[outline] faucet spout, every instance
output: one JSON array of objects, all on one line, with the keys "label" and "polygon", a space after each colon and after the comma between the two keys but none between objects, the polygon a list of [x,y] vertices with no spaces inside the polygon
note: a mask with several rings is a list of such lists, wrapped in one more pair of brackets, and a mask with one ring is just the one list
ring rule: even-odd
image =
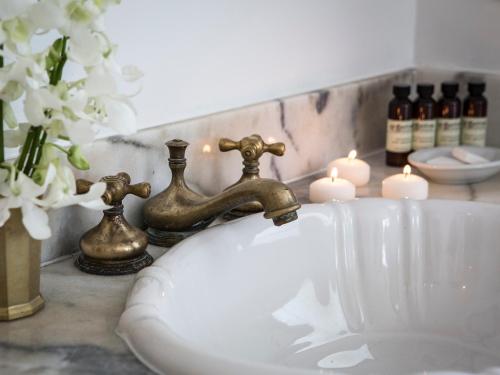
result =
[{"label": "faucet spout", "polygon": [[196,193],[189,189],[184,180],[183,172],[186,165],[183,151],[187,146],[186,142],[175,140],[167,143],[171,157],[168,162],[174,176],[168,188],[148,201],[143,208],[144,218],[150,243],[162,246],[171,246],[193,233],[206,227],[217,217],[237,207],[249,202],[257,201],[263,206],[265,218],[272,219],[275,225],[279,226],[297,219],[297,210],[301,207],[292,191],[283,183],[269,179],[258,179],[246,181],[233,186],[213,197],[207,197]]}]

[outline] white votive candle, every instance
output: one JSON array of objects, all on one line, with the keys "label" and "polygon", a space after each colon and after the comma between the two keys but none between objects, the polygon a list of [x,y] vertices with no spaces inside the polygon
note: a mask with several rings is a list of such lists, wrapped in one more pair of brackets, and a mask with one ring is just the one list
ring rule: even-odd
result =
[{"label": "white votive candle", "polygon": [[338,173],[337,169],[333,167],[331,177],[324,177],[313,182],[309,187],[309,198],[311,202],[317,203],[321,203],[333,200],[347,201],[355,198],[355,186],[348,180],[337,177]]},{"label": "white votive candle", "polygon": [[403,173],[390,176],[383,180],[382,185],[382,194],[383,198],[396,199],[406,198],[420,200],[428,198],[428,182],[423,178],[417,175],[411,174],[411,167],[407,165],[403,168]]},{"label": "white votive candle", "polygon": [[352,150],[347,157],[337,159],[329,163],[327,169],[327,175],[331,175],[332,168],[337,168],[338,170],[339,177],[346,179],[353,183],[356,186],[362,186],[367,184],[370,178],[370,168],[369,164],[362,160],[356,158],[357,154],[355,150]]}]

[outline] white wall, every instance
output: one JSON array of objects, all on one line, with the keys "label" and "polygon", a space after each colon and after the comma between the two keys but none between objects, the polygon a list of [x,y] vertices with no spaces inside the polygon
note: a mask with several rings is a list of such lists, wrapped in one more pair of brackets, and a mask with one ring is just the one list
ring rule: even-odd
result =
[{"label": "white wall", "polygon": [[500,72],[500,0],[417,0],[416,50],[415,55],[417,67],[429,67],[443,69],[489,72]]},{"label": "white wall", "polygon": [[110,9],[107,20],[109,34],[120,47],[118,56],[121,63],[135,63],[144,70],[143,91],[135,100],[139,115],[139,127],[149,127],[317,89],[336,84],[403,69],[414,65],[415,0],[130,0],[123,0],[121,5]]}]

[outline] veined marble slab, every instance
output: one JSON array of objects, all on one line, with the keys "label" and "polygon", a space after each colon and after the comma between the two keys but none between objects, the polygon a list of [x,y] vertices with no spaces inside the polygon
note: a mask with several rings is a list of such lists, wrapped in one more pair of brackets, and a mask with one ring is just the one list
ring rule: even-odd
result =
[{"label": "veined marble slab", "polygon": [[[240,153],[233,151],[225,153],[218,152],[218,139],[224,137],[236,140],[254,133],[262,135],[266,141],[274,140],[284,142],[287,150],[283,158],[265,154],[261,159],[261,176],[291,181],[324,169],[329,161],[343,155],[354,148],[362,155],[384,147],[387,105],[392,96],[392,84],[400,83],[432,82],[436,84],[436,100],[440,95],[440,82],[447,80],[458,80],[461,85],[460,97],[464,98],[466,94],[466,82],[473,78],[483,78],[487,83],[486,95],[489,100],[489,114],[488,145],[500,146],[500,107],[495,104],[500,102],[500,75],[427,69],[408,70],[316,91],[296,96],[274,100],[230,111],[148,129],[128,137],[111,137],[86,146],[84,150],[93,168],[80,176],[93,180],[125,170],[131,175],[134,182],[149,181],[152,185],[152,193],[156,194],[165,188],[170,180],[165,142],[176,137],[190,142],[187,152],[188,163],[186,178],[193,188],[209,195],[216,194],[240,178],[242,166]],[[49,261],[60,256],[77,251],[79,237],[99,220],[102,214],[74,207],[50,212],[53,237],[43,243],[42,261]],[[125,199],[126,217],[134,224],[141,225],[143,200],[135,197],[129,197]],[[468,187],[454,188],[447,185],[446,189],[468,190]],[[211,152],[202,152],[205,145],[210,145]]]},{"label": "veined marble slab", "polygon": [[[112,137],[98,141],[85,147],[84,152],[91,163],[91,171],[80,176],[94,181],[103,176],[125,171],[131,175],[133,182],[147,181],[152,184],[152,195],[166,188],[170,180],[165,142],[177,137],[190,143],[187,152],[188,164],[186,175],[188,182],[204,193],[210,195],[216,194],[240,178],[242,166],[242,156],[236,151],[221,153],[218,149],[218,140],[223,137],[238,140],[245,136],[258,133],[267,141],[283,141],[287,148],[284,158],[265,154],[261,159],[261,176],[288,181],[322,170],[330,160],[345,155],[354,148],[362,154],[384,147],[387,104],[392,95],[392,85],[401,82],[412,83],[414,79],[414,70],[407,70],[395,73],[329,88],[296,96],[280,99],[177,123],[151,128],[127,137]],[[50,213],[53,236],[43,244],[42,261],[47,261],[77,251],[79,237],[99,220],[101,214],[78,208],[72,207]],[[144,202],[136,197],[129,197],[125,199],[126,216],[133,224],[142,225],[141,210]],[[203,152],[204,145],[209,145],[212,152]]]}]

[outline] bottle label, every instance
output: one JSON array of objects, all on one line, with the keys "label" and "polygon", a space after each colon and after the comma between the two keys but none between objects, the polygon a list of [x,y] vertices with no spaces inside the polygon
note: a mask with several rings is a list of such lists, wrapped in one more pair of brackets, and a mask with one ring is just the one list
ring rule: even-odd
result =
[{"label": "bottle label", "polygon": [[387,124],[386,149],[388,151],[398,153],[403,153],[411,151],[412,141],[412,120],[398,120],[388,119]]},{"label": "bottle label", "polygon": [[463,121],[462,144],[467,145],[484,146],[486,141],[487,117],[464,117]]},{"label": "bottle label", "polygon": [[452,147],[460,145],[460,136],[461,118],[439,118],[437,121],[437,138],[436,140],[437,146],[445,146]]},{"label": "bottle label", "polygon": [[430,119],[422,120],[416,119],[418,120],[414,120],[413,127],[413,149],[416,150],[420,149],[433,147],[435,146],[436,130],[436,119]]}]

